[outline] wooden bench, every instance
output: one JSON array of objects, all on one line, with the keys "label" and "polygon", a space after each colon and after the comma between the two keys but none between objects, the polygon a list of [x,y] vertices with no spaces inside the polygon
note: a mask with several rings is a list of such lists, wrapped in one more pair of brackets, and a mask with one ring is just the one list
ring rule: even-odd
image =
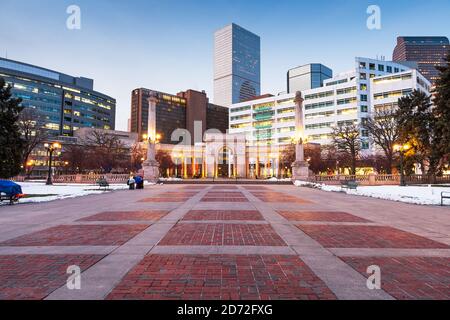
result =
[{"label": "wooden bench", "polygon": [[109,184],[106,179],[100,179],[97,181],[97,185],[99,185],[99,188],[104,190],[108,190],[110,185]]},{"label": "wooden bench", "polygon": [[17,202],[18,202],[22,195],[17,195],[11,196],[4,193],[0,193],[0,202],[7,201],[11,202],[10,203],[10,205],[12,205]]},{"label": "wooden bench", "polygon": [[356,181],[352,180],[347,180],[349,181],[341,181],[341,187],[344,189],[350,189],[357,190],[358,184]]},{"label": "wooden bench", "polygon": [[441,206],[444,206],[444,199],[449,199],[450,201],[450,192],[446,191],[442,192],[441,193]]}]

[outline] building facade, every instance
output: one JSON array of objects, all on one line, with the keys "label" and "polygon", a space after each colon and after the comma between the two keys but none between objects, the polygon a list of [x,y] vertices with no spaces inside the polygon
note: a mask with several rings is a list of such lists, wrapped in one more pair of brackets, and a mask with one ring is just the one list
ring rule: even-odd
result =
[{"label": "building facade", "polygon": [[[153,90],[141,88],[133,90],[131,101],[131,110],[130,131],[138,134],[142,138],[148,132],[149,114],[149,98],[152,97],[156,99],[156,131],[161,137],[161,143],[166,144],[177,144],[182,140],[190,138],[191,144],[202,141],[205,131],[211,129],[217,129],[224,134],[228,129],[228,108],[209,103],[209,100],[205,92],[190,90],[173,95]],[[190,137],[183,135],[182,130],[189,132]],[[201,123],[201,128],[196,127],[196,123]]]},{"label": "building facade", "polygon": [[93,90],[94,83],[92,79],[71,76],[43,68],[11,60],[0,58],[0,77],[5,79],[7,84],[11,85],[13,97],[22,98],[22,105],[27,108],[34,108],[42,117],[43,124],[51,136],[73,136],[75,131],[84,127],[112,130],[115,128],[116,99]]},{"label": "building facade", "polygon": [[444,59],[450,52],[450,45],[448,37],[398,37],[396,46],[393,53],[393,61],[410,61],[417,62],[420,73],[424,76],[431,82],[434,84],[440,75],[436,67],[445,65]]},{"label": "building facade", "polygon": [[[365,58],[356,58],[354,69],[324,81],[323,87],[303,91],[304,105],[304,120],[305,132],[308,142],[323,145],[331,144],[333,127],[348,124],[356,124],[361,125],[362,149],[369,153],[372,149],[368,132],[364,127],[364,123],[376,109],[384,107],[395,107],[399,98],[410,93],[417,88],[429,94],[431,83],[416,70],[397,63]],[[230,133],[237,134],[245,134],[248,140],[255,144],[290,144],[295,135],[295,93],[279,95],[279,96],[235,104],[230,107]]]},{"label": "building facade", "polygon": [[287,74],[287,93],[295,93],[298,91],[303,91],[316,88],[322,87],[324,81],[333,77],[333,71],[329,68],[321,64],[309,64],[301,66],[289,70]]},{"label": "building facade", "polygon": [[261,70],[260,72],[261,58],[260,52],[261,46],[260,41],[260,37],[241,27],[235,24],[231,24],[217,31],[214,36],[214,102],[219,105],[226,106],[246,100],[260,94]]}]

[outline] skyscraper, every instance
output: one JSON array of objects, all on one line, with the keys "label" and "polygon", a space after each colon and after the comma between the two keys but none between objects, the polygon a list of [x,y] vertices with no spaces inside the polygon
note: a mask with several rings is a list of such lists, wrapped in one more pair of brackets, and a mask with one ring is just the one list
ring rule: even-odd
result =
[{"label": "skyscraper", "polygon": [[329,79],[333,77],[333,71],[329,68],[321,64],[316,63],[312,64],[309,64],[297,67],[289,70],[287,74],[287,89],[288,93],[294,93],[298,91],[302,91],[317,88],[323,86],[323,81]]},{"label": "skyscraper", "polygon": [[443,60],[450,51],[450,45],[448,37],[402,37],[397,37],[397,44],[393,53],[393,61],[414,61],[418,63],[419,70],[427,79],[433,83],[439,78],[439,72],[436,68],[436,66],[443,66],[444,62]]},{"label": "skyscraper", "polygon": [[261,75],[260,68],[260,37],[233,23],[219,30],[215,33],[214,54],[214,102],[219,105],[227,106],[244,101],[260,94],[260,79]]}]

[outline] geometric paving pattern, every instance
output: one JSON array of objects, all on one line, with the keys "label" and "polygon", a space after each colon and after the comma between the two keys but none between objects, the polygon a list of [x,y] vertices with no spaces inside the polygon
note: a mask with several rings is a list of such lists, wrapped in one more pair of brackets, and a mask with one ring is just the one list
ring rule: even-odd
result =
[{"label": "geometric paving pattern", "polygon": [[191,245],[220,246],[286,246],[286,244],[274,230],[271,226],[258,224],[213,224],[209,223],[201,224],[194,224],[184,223],[179,224],[172,228],[163,240],[158,244],[162,246],[167,245]]},{"label": "geometric paving pattern", "polygon": [[[252,300],[287,299],[431,299],[448,300],[450,293],[450,257],[449,220],[446,209],[403,204],[290,186],[264,185],[213,185],[160,185],[141,191],[121,191],[78,199],[70,199],[26,206],[0,206],[0,299],[191,299]],[[82,283],[82,290],[66,290],[67,266],[80,266],[88,280]],[[367,268],[372,265],[381,266],[382,290],[369,290],[366,286]],[[85,207],[97,210],[86,216]],[[64,222],[49,228],[58,219]],[[407,226],[415,233],[402,231]],[[33,232],[38,227],[43,231]]]},{"label": "geometric paving pattern", "polygon": [[208,221],[219,220],[224,221],[235,220],[256,221],[260,221],[264,220],[261,214],[257,211],[228,210],[192,210],[187,213],[182,220],[189,221],[200,221],[204,220]]},{"label": "geometric paving pattern", "polygon": [[403,231],[389,227],[379,226],[346,226],[324,225],[299,225],[297,227],[326,248],[390,248],[419,249],[432,248],[436,249],[443,248],[447,249],[450,246]]},{"label": "geometric paving pattern", "polygon": [[158,210],[151,211],[131,211],[109,212],[105,212],[94,215],[78,220],[77,221],[81,222],[86,221],[84,222],[105,221],[156,221],[162,218],[167,215],[168,211]]},{"label": "geometric paving pattern", "polygon": [[45,298],[53,291],[65,284],[68,278],[67,270],[68,266],[74,265],[79,266],[82,271],[86,270],[104,257],[100,255],[6,255],[0,255],[0,300],[37,300]]},{"label": "geometric paving pattern", "polygon": [[81,246],[85,245],[102,246],[114,246],[123,244],[147,228],[151,224],[144,224],[142,225],[64,225],[51,228],[23,236],[0,243],[0,246]]},{"label": "geometric paving pattern", "polygon": [[367,220],[344,212],[343,212],[307,211],[279,211],[277,212],[290,221],[316,221],[337,222],[371,222]]},{"label": "geometric paving pattern", "polygon": [[450,300],[450,258],[430,257],[399,257],[393,258],[389,257],[377,258],[359,258],[347,257],[341,259],[365,276],[367,276],[366,270],[369,265],[378,265],[381,269],[381,288],[386,291],[397,299],[402,300],[420,299],[433,300]]},{"label": "geometric paving pattern", "polygon": [[296,256],[273,256],[269,255],[259,256],[252,255],[246,256],[224,255],[194,255],[190,256],[178,255],[148,255],[134,268],[130,271],[116,288],[109,294],[108,299],[144,299],[151,300],[155,299],[198,300],[278,300],[301,299],[305,300],[330,299],[335,299],[334,295],[322,281]]}]

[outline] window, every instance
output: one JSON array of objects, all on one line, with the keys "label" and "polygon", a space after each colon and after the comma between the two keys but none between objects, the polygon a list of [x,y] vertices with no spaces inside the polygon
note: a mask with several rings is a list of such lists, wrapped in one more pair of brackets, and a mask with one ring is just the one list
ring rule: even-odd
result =
[{"label": "window", "polygon": [[361,147],[363,150],[368,150],[369,148],[369,142],[365,141],[363,141]]},{"label": "window", "polygon": [[366,67],[366,62],[360,62],[360,68],[365,69]]},{"label": "window", "polygon": [[368,96],[364,94],[362,95],[361,95],[360,99],[361,97],[361,101],[366,102],[368,101]]},{"label": "window", "polygon": [[360,84],[360,90],[362,91],[366,91],[368,87],[367,88],[367,84]]},{"label": "window", "polygon": [[399,72],[399,68],[394,68],[394,72],[397,73]]},{"label": "window", "polygon": [[369,131],[367,129],[363,129],[361,132],[362,137],[369,137]]},{"label": "window", "polygon": [[360,79],[363,80],[367,80],[367,74],[365,73],[360,73]]},{"label": "window", "polygon": [[370,63],[369,65],[369,69],[371,70],[375,70],[375,64],[374,63]]},{"label": "window", "polygon": [[392,73],[392,67],[391,66],[387,66],[387,71],[388,73]]},{"label": "window", "polygon": [[379,66],[378,64],[378,71],[383,72],[384,72],[385,68],[385,66],[380,64]]},{"label": "window", "polygon": [[366,105],[362,105],[361,108],[361,112],[366,113],[368,112],[368,106]]}]

